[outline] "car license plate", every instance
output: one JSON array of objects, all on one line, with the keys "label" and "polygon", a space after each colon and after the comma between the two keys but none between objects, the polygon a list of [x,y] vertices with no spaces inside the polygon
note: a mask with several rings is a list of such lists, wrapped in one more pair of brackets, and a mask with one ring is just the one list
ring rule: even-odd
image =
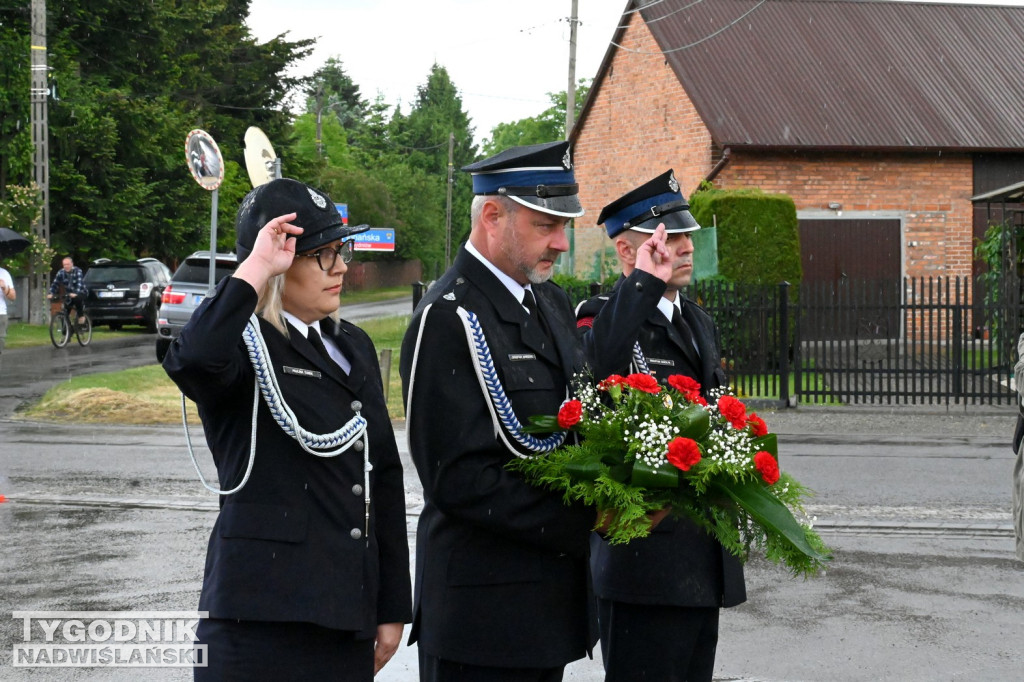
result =
[{"label": "car license plate", "polygon": [[97,291],[97,298],[124,298],[124,291]]},{"label": "car license plate", "polygon": [[197,306],[201,304],[206,295],[203,294],[194,294],[193,297],[193,305]]}]

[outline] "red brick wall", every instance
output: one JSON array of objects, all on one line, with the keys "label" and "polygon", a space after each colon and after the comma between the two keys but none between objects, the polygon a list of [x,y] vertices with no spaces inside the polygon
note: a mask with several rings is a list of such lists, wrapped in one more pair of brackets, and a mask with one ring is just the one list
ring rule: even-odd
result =
[{"label": "red brick wall", "polygon": [[672,70],[660,53],[652,35],[637,13],[628,14],[629,26],[594,99],[574,145],[575,174],[580,185],[580,197],[587,214],[575,221],[577,253],[589,254],[608,243],[602,227],[593,231],[602,207],[638,185],[672,167],[685,195],[694,191],[711,166],[711,136]]},{"label": "red brick wall", "polygon": [[[826,210],[830,201],[842,204],[843,212],[904,212],[904,274],[912,277],[970,275],[972,258],[972,160],[969,155],[855,154],[786,154],[731,150],[732,158],[714,182],[717,187],[755,187],[792,196],[799,210]],[[578,273],[594,261],[592,255],[609,244],[603,230],[595,225],[602,206],[672,166],[687,197],[712,168],[712,140],[709,132],[638,13],[629,14],[629,25],[589,108],[574,145],[575,170],[586,215],[576,220],[575,250]]]},{"label": "red brick wall", "polygon": [[733,151],[731,161],[716,179],[715,185],[722,188],[757,187],[767,192],[785,193],[792,197],[798,210],[825,210],[832,201],[841,204],[843,212],[904,212],[904,274],[910,277],[971,276],[973,228],[971,194],[973,160],[967,155],[769,154]]}]

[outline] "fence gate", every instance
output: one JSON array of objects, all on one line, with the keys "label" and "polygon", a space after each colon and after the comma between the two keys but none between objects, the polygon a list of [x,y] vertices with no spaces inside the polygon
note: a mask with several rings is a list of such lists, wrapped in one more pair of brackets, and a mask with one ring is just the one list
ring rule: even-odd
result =
[{"label": "fence gate", "polygon": [[[974,301],[972,280],[966,278],[904,279],[898,282],[848,280],[842,283],[810,282],[797,288],[786,285],[766,288],[715,282],[696,283],[690,292],[711,314],[721,330],[723,359],[726,372],[741,397],[756,397],[812,403],[954,404],[1015,404],[1016,392],[1011,381],[1021,317],[1020,304],[996,304]],[[844,330],[840,333],[822,333],[822,329]]]}]

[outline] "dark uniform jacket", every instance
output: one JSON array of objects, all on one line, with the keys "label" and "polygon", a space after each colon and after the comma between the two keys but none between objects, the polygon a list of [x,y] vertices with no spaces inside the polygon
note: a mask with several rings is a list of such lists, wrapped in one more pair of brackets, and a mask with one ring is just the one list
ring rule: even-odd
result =
[{"label": "dark uniform jacket", "polygon": [[[301,333],[292,329],[290,339],[261,319],[260,326],[283,397],[305,429],[318,434],[334,432],[353,417],[353,401],[359,401],[368,426],[372,470],[369,536],[365,537],[364,466],[362,453],[352,447],[333,459],[307,453],[275,423],[262,396],[258,401],[255,462],[248,483],[236,494],[221,497],[221,510],[210,537],[199,609],[213,617],[260,621],[305,622],[372,635],[379,623],[411,621],[411,593],[402,467],[382,391],[381,376],[372,342],[361,329],[343,321],[322,320],[321,326],[352,363],[349,375],[317,353]],[[185,394],[197,403],[222,490],[233,488],[241,481],[249,461],[255,375],[241,336],[258,297],[252,287],[241,279],[227,278],[217,288],[214,296],[200,306],[170,348],[163,367]]]},{"label": "dark uniform jacket", "polygon": [[[672,374],[686,375],[698,381],[704,391],[725,385],[716,330],[711,317],[692,300],[681,298],[681,312],[699,347],[699,358],[685,344],[679,333],[656,305],[666,289],[663,281],[637,269],[627,278],[620,278],[612,292],[592,298],[580,306],[577,312],[586,354],[597,380],[612,374],[625,375],[637,370],[631,367],[633,345],[638,340],[652,374],[662,383]],[[638,604],[655,604],[695,607],[719,607],[736,605],[746,600],[742,564],[707,533],[688,520],[669,517],[660,523],[648,538],[617,546],[609,545],[595,535],[592,541],[592,567],[595,592],[599,598]]]},{"label": "dark uniform jacket", "polygon": [[474,665],[502,667],[557,667],[583,656],[596,639],[587,576],[588,539],[597,514],[593,508],[565,505],[560,496],[529,484],[505,466],[515,456],[501,440],[470,355],[467,332],[457,311],[459,307],[477,314],[498,378],[519,421],[525,425],[531,415],[555,414],[566,397],[566,387],[582,361],[571,305],[565,292],[552,283],[532,286],[539,309],[556,340],[548,339],[503,284],[475,257],[462,247],[452,268],[431,287],[416,311],[402,347],[401,371],[407,408],[407,431],[411,454],[422,482],[425,502],[419,523],[416,549],[415,614],[411,637],[427,655]]}]

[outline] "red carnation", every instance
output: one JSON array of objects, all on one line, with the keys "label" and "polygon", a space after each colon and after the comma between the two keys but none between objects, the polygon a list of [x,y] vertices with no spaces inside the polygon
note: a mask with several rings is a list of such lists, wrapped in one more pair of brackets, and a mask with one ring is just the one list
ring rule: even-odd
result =
[{"label": "red carnation", "polygon": [[580,420],[582,412],[582,403],[578,400],[574,399],[565,402],[560,408],[557,416],[557,420],[560,427],[564,429],[568,429],[577,424]]},{"label": "red carnation", "polygon": [[732,396],[724,395],[718,399],[717,405],[720,412],[730,423],[735,429],[743,429],[746,425],[746,409],[742,402]]},{"label": "red carnation", "polygon": [[661,391],[661,387],[652,375],[640,373],[635,373],[628,376],[625,381],[631,388],[653,394],[657,394]]},{"label": "red carnation", "polygon": [[761,451],[754,455],[754,462],[764,481],[769,485],[776,483],[780,477],[780,473],[777,462],[769,452]]},{"label": "red carnation", "polygon": [[674,388],[684,394],[690,394],[695,393],[699,394],[701,387],[699,383],[690,377],[683,375],[676,374],[670,375],[667,379],[667,383]]},{"label": "red carnation", "polygon": [[701,460],[701,454],[697,442],[691,439],[680,437],[676,437],[669,443],[667,457],[668,461],[673,465],[683,471],[687,471]]},{"label": "red carnation", "polygon": [[611,387],[620,385],[626,382],[626,379],[620,375],[614,374],[601,381],[598,385],[598,389],[607,391]]},{"label": "red carnation", "polygon": [[762,437],[768,434],[768,430],[766,424],[763,419],[759,417],[756,413],[751,413],[747,419],[747,425],[751,427],[751,432],[754,437]]}]

